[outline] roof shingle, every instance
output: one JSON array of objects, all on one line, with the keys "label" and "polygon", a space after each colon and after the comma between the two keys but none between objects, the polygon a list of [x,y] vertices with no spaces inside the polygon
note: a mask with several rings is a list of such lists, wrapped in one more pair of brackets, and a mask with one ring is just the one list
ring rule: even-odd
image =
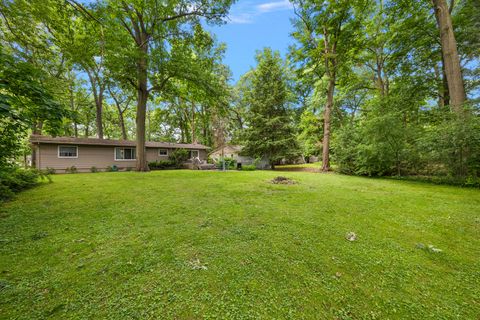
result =
[{"label": "roof shingle", "polygon": [[[134,147],[137,143],[135,141],[125,140],[97,139],[99,138],[86,138],[64,137],[55,137],[40,135],[31,135],[30,140],[31,143],[63,144],[89,145],[110,146],[130,146]],[[175,148],[182,149],[180,148],[189,149],[206,149],[210,148],[201,144],[186,144],[174,143],[160,142],[146,141],[146,147],[153,148]]]}]

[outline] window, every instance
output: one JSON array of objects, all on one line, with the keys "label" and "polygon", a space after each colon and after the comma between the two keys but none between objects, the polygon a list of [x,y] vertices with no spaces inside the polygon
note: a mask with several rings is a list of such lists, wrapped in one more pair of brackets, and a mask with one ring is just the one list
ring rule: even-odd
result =
[{"label": "window", "polygon": [[199,158],[199,151],[197,150],[190,150],[189,153],[189,159],[198,158]]},{"label": "window", "polygon": [[116,147],[115,150],[115,160],[136,160],[136,152],[135,148],[130,148]]},{"label": "window", "polygon": [[168,156],[168,149],[159,149],[159,156]]},{"label": "window", "polygon": [[78,147],[76,146],[58,146],[58,158],[78,158]]}]

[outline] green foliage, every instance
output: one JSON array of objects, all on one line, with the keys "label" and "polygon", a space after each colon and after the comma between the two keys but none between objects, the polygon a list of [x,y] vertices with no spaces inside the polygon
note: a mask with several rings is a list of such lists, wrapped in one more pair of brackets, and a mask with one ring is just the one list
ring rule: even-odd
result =
[{"label": "green foliage", "polygon": [[92,166],[90,169],[90,172],[94,173],[98,172],[98,170],[96,166]]},{"label": "green foliage", "polygon": [[65,173],[68,173],[73,174],[77,173],[77,169],[76,166],[73,166],[65,168]]},{"label": "green foliage", "polygon": [[216,164],[216,165],[218,169],[222,169],[224,168],[228,170],[232,170],[236,169],[236,166],[237,162],[235,159],[228,157],[224,157],[223,160],[221,159],[218,160]]},{"label": "green foliage", "polygon": [[112,166],[107,166],[106,169],[107,172],[116,172],[118,171],[118,167],[115,165],[110,165]]},{"label": "green foliage", "polygon": [[0,201],[8,200],[16,193],[34,186],[38,183],[39,178],[44,177],[39,171],[32,169],[10,168],[5,168],[0,171]]},{"label": "green foliage", "polygon": [[301,151],[304,157],[317,156],[321,153],[322,147],[321,142],[323,134],[323,123],[321,117],[320,117],[312,111],[306,110],[301,114],[298,128],[300,132],[298,136],[299,144],[300,142]]},{"label": "green foliage", "polygon": [[263,51],[257,53],[256,57],[258,65],[252,72],[251,88],[245,93],[249,108],[248,119],[248,126],[245,131],[245,143],[242,153],[254,157],[267,157],[271,165],[281,159],[298,153],[298,148],[293,128],[289,106],[291,101],[285,73],[286,68],[278,52],[275,52],[266,47]]},{"label": "green foliage", "polygon": [[444,183],[450,182],[455,185],[462,185],[473,179],[473,184],[480,171],[480,120],[478,116],[472,115],[460,118],[454,113],[443,114],[444,118],[434,125],[424,125],[420,127],[413,125],[405,126],[401,117],[396,117],[391,114],[387,113],[375,117],[371,114],[368,120],[346,126],[336,131],[333,148],[335,160],[338,165],[338,171],[344,173],[374,176],[391,175],[403,176],[408,175],[419,175],[419,179],[437,181]]},{"label": "green foliage", "polygon": [[254,164],[250,165],[242,165],[242,169],[240,170],[245,171],[255,171],[256,169],[256,165]]},{"label": "green foliage", "polygon": [[189,153],[188,150],[184,149],[175,149],[169,153],[169,160],[173,162],[174,163],[176,167],[180,168],[183,164],[184,162],[188,160]]},{"label": "green foliage", "polygon": [[55,168],[47,167],[46,166],[45,172],[47,175],[51,175],[56,173],[56,169]]},{"label": "green foliage", "polygon": [[50,91],[45,87],[43,83],[47,77],[44,72],[28,62],[23,61],[13,56],[6,54],[1,50],[0,55],[0,161],[0,167],[10,165],[14,159],[20,155],[19,152],[22,148],[22,141],[27,135],[30,129],[34,127],[41,121],[46,132],[57,133],[62,123],[62,118],[65,114],[63,108],[54,99]]},{"label": "green foliage", "polygon": [[173,160],[158,160],[160,161],[150,162],[148,163],[150,169],[153,170],[172,169],[176,168],[178,167],[176,162]]}]

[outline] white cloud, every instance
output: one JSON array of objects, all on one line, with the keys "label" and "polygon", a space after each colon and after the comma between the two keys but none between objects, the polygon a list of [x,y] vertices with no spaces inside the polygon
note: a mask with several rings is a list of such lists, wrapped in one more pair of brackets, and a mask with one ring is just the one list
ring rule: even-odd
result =
[{"label": "white cloud", "polygon": [[272,1],[254,5],[251,1],[240,2],[238,6],[232,11],[229,17],[229,23],[236,24],[249,24],[254,23],[255,18],[260,15],[272,12],[287,10],[293,9],[293,5],[287,0],[279,0],[277,1]]},{"label": "white cloud", "polygon": [[254,22],[253,20],[253,16],[252,14],[244,13],[243,14],[231,15],[229,17],[229,23],[236,24],[250,24]]},{"label": "white cloud", "polygon": [[293,6],[290,2],[289,0],[285,0],[281,1],[274,1],[261,4],[256,6],[257,10],[261,13],[266,13],[276,11],[285,10],[289,10],[293,8]]}]

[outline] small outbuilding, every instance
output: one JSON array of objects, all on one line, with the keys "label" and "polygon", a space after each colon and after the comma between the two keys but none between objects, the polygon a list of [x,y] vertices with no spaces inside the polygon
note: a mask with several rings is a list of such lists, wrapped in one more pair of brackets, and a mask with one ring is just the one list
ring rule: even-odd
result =
[{"label": "small outbuilding", "polygon": [[222,157],[226,158],[230,158],[236,161],[237,165],[237,168],[241,168],[244,165],[250,165],[255,164],[258,169],[268,169],[270,166],[267,159],[265,157],[257,161],[252,157],[244,155],[243,156],[241,152],[244,146],[228,144],[214,149],[209,155],[209,157],[216,162],[221,161]]}]

